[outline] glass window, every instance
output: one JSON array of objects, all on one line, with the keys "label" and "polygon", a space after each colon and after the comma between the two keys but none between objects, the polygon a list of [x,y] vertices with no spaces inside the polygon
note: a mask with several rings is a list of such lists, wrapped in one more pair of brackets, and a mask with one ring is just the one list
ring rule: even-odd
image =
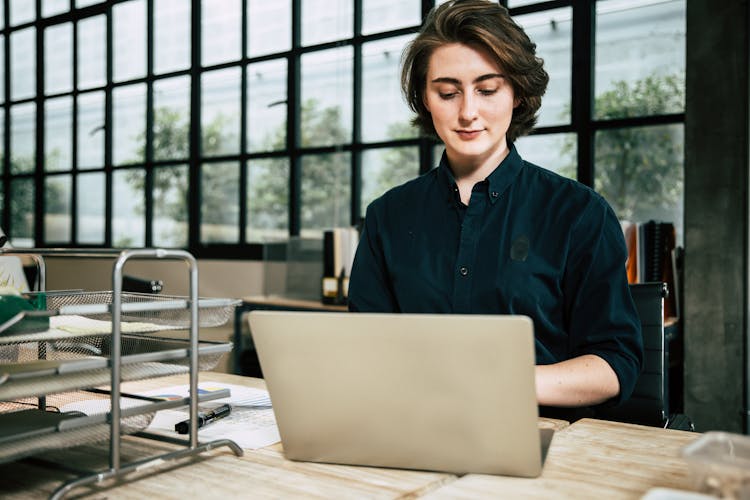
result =
[{"label": "glass window", "polygon": [[16,100],[32,97],[36,95],[36,41],[35,37],[36,31],[34,28],[30,28],[14,32],[10,35],[11,63],[10,73],[11,81],[11,99]]},{"label": "glass window", "polygon": [[146,84],[137,84],[114,88],[112,92],[113,108],[112,160],[115,165],[144,162],[145,158],[146,99]]},{"label": "glass window", "polygon": [[103,0],[75,0],[75,4],[76,8],[79,8],[88,6],[93,5],[99,3],[103,3]]},{"label": "glass window", "polygon": [[536,126],[546,126],[570,123],[571,118],[572,58],[572,8],[561,8],[520,16],[514,18],[524,29],[529,36],[537,45],[537,55],[544,59],[544,66],[550,77],[546,93],[543,98],[538,120]]},{"label": "glass window", "polygon": [[338,144],[351,142],[352,101],[352,46],[347,46],[303,55],[301,61],[302,82],[301,87],[301,146],[317,146]]},{"label": "glass window", "polygon": [[44,70],[44,80],[45,94],[53,94],[73,90],[73,62],[72,58],[73,49],[72,45],[73,33],[71,22],[47,28],[44,32],[44,54],[45,59]]},{"label": "glass window", "polygon": [[283,150],[286,146],[287,108],[287,59],[279,59],[247,65],[247,131],[246,144],[250,152]]},{"label": "glass window", "polygon": [[145,181],[145,172],[141,169],[117,169],[112,174],[112,239],[114,247],[143,247],[145,242],[145,215],[144,211],[145,201],[144,191]]},{"label": "glass window", "polygon": [[302,0],[301,37],[302,45],[307,46],[337,40],[351,38],[353,34],[353,0]]},{"label": "glass window", "polygon": [[9,11],[9,20],[11,26],[15,26],[35,20],[36,14],[36,2],[27,0],[10,0]]},{"label": "glass window", "polygon": [[155,0],[154,5],[154,73],[159,74],[190,68],[191,44],[191,0]]},{"label": "glass window", "polygon": [[289,174],[290,176],[289,161],[286,157],[252,160],[247,163],[247,213],[246,236],[247,242],[259,242],[285,240],[288,236]]},{"label": "glass window", "polygon": [[242,55],[242,29],[241,0],[202,0],[202,38],[201,42],[202,52],[201,62],[203,67],[230,61],[239,60]]},{"label": "glass window", "polygon": [[600,131],[595,134],[595,156],[596,166],[595,189],[606,198],[620,219],[637,222],[655,220],[674,223],[680,241],[683,223],[684,175],[684,132],[682,124],[622,128]]},{"label": "glass window", "polygon": [[153,83],[153,104],[154,108],[153,127],[153,152],[155,160],[184,159],[189,156],[190,110],[190,76],[181,76],[173,78],[158,80]]},{"label": "glass window", "polygon": [[177,166],[159,167],[154,169],[153,194],[153,245],[161,247],[186,247],[188,243],[188,200],[189,178],[187,165],[179,165]]},{"label": "glass window", "polygon": [[70,5],[69,0],[42,0],[42,17],[48,17],[65,12],[69,11]]},{"label": "glass window", "polygon": [[101,171],[77,175],[77,216],[76,242],[83,244],[103,244],[105,240],[105,174]]},{"label": "glass window", "polygon": [[368,205],[375,199],[391,188],[416,177],[419,173],[419,150],[416,146],[367,150],[362,153],[362,181],[360,214],[364,216]]},{"label": "glass window", "polygon": [[507,2],[508,8],[513,8],[526,5],[530,5],[535,3],[539,3],[540,0],[508,0]]},{"label": "glass window", "polygon": [[421,0],[363,0],[362,31],[363,34],[369,34],[377,32],[387,31],[410,26],[416,26],[421,24]]},{"label": "glass window", "polygon": [[72,177],[69,175],[46,176],[44,191],[45,202],[44,229],[44,237],[45,243],[69,243],[71,240],[71,210],[72,188]]},{"label": "glass window", "polygon": [[35,224],[34,220],[35,194],[34,177],[24,177],[12,179],[7,193],[10,199],[10,230],[8,233],[11,245],[18,247],[31,247],[35,246],[34,233]]},{"label": "glass window", "polygon": [[146,4],[144,0],[133,0],[133,1],[117,4],[113,8],[113,81],[123,81],[143,77],[146,73],[146,45],[147,41],[146,30]]},{"label": "glass window", "polygon": [[239,67],[233,67],[204,73],[202,77],[202,108],[201,119],[202,153],[206,156],[210,156],[239,153],[241,95],[240,90],[241,73]]},{"label": "glass window", "polygon": [[82,89],[103,86],[106,82],[106,21],[105,16],[101,15],[82,20],[78,24],[77,62],[78,66],[78,87]]},{"label": "glass window", "polygon": [[[642,0],[638,2],[619,0],[603,0],[596,3],[595,116],[601,118],[628,117],[680,112],[684,111],[684,91],[674,95],[673,91],[684,88],[685,62],[685,37],[686,25],[684,0]],[[636,105],[615,109],[612,104],[623,98]]]},{"label": "glass window", "polygon": [[240,205],[239,174],[239,162],[222,162],[220,163],[209,163],[202,165],[201,174],[201,212],[200,239],[202,243],[239,243],[239,209]]},{"label": "glass window", "polygon": [[351,194],[350,190],[351,176],[350,153],[341,152],[332,154],[308,155],[302,157],[301,174],[301,204],[300,208],[301,230],[301,236],[310,237],[320,237],[323,230],[338,227],[347,227],[351,225],[350,214]]},{"label": "glass window", "polygon": [[413,115],[405,104],[401,94],[399,65],[401,53],[406,43],[415,37],[410,35],[367,43],[362,45],[362,110],[361,125],[362,141],[367,142],[381,141],[401,138],[416,137],[418,133],[417,129],[410,124]]},{"label": "glass window", "polygon": [[286,51],[291,48],[291,1],[284,1],[270,2],[266,0],[249,0],[247,10],[247,53],[250,58],[271,53]]},{"label": "glass window", "polygon": [[77,126],[77,145],[76,145],[78,168],[82,169],[95,168],[100,168],[104,166],[105,115],[105,96],[103,91],[95,91],[78,95]]},{"label": "glass window", "polygon": [[5,37],[0,34],[0,103],[5,103]]},{"label": "glass window", "polygon": [[12,174],[34,172],[36,160],[35,162],[36,114],[36,105],[32,102],[12,106],[10,109],[10,168]]},{"label": "glass window", "polygon": [[46,171],[72,170],[72,129],[73,125],[72,114],[72,97],[68,96],[45,100],[45,136],[44,140],[45,148],[44,162]]},{"label": "glass window", "polygon": [[515,144],[519,153],[523,159],[536,165],[573,179],[577,179],[577,134],[570,133],[568,134],[551,134],[524,136],[519,138]]}]

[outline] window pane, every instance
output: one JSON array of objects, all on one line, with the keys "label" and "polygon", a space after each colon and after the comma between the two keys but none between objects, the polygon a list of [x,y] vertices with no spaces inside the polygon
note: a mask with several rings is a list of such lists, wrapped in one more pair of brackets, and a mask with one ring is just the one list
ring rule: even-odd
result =
[{"label": "window pane", "polygon": [[26,103],[11,107],[11,111],[10,120],[11,124],[10,137],[10,159],[11,163],[10,167],[13,174],[28,172],[33,172],[35,168],[35,146],[36,128],[35,124],[36,116],[36,107],[34,103]]},{"label": "window pane", "polygon": [[362,33],[367,34],[391,30],[421,24],[421,0],[363,0]]},{"label": "window pane", "polygon": [[188,158],[189,153],[190,113],[190,76],[185,76],[155,81],[153,87],[154,122],[153,127],[153,147],[155,160],[180,159]]},{"label": "window pane", "polygon": [[113,7],[113,81],[122,81],[142,77],[146,75],[146,4],[144,0],[135,0],[129,2],[118,4]]},{"label": "window pane", "polygon": [[5,103],[5,37],[0,34],[0,103]]},{"label": "window pane", "polygon": [[375,199],[391,188],[416,177],[419,172],[419,151],[417,147],[401,147],[397,148],[388,148],[364,151],[362,155],[362,187],[360,213],[364,217],[368,205]]},{"label": "window pane", "polygon": [[145,172],[141,169],[121,169],[113,171],[112,228],[112,239],[114,247],[142,247],[145,243],[145,216],[144,212],[145,200],[144,192],[145,178]]},{"label": "window pane", "polygon": [[78,28],[77,62],[78,66],[78,88],[88,88],[102,86],[106,83],[106,23],[105,16],[101,15],[79,21]]},{"label": "window pane", "polygon": [[[4,108],[0,108],[0,138],[3,138],[3,140],[0,140],[0,175],[4,172],[3,162],[5,155],[5,146],[4,142],[5,130],[5,118],[6,116]],[[2,203],[0,203],[0,207],[3,207]]]},{"label": "window pane", "polygon": [[35,36],[36,30],[33,28],[30,28],[12,33],[10,38],[11,48],[11,66],[10,70],[11,84],[11,99],[16,100],[35,96],[36,77],[35,79],[36,65],[35,66],[36,57],[36,49]]},{"label": "window pane", "polygon": [[516,143],[517,150],[524,160],[572,179],[577,179],[577,149],[576,134],[552,134],[536,135],[520,137]]},{"label": "window pane", "polygon": [[153,206],[153,242],[154,246],[171,247],[186,247],[188,243],[188,169],[186,165],[162,167],[154,169]]},{"label": "window pane", "polygon": [[9,19],[11,26],[16,26],[34,20],[36,15],[36,2],[28,0],[10,0],[9,13],[10,14]]},{"label": "window pane", "polygon": [[202,74],[202,121],[201,125],[202,143],[202,153],[206,156],[239,153],[241,95],[240,90],[241,73],[238,67],[223,69]]},{"label": "window pane", "polygon": [[77,228],[76,239],[78,243],[87,244],[103,244],[105,239],[105,173],[96,172],[77,175]]},{"label": "window pane", "polygon": [[103,0],[75,0],[75,4],[76,8],[79,8],[99,3],[103,3]]},{"label": "window pane", "polygon": [[49,100],[45,101],[45,171],[72,170],[72,165],[72,97],[66,96]]},{"label": "window pane", "polygon": [[113,105],[113,147],[112,160],[115,165],[144,162],[145,156],[146,96],[146,84],[137,84],[114,88],[112,93]]},{"label": "window pane", "polygon": [[201,59],[203,67],[229,61],[239,60],[242,54],[242,27],[241,0],[202,0],[202,55]]},{"label": "window pane", "polygon": [[538,3],[542,0],[508,0],[507,4],[509,8],[513,8],[521,6],[528,5],[536,3]]},{"label": "window pane", "polygon": [[281,59],[248,65],[247,72],[247,104],[248,110],[246,143],[250,152],[280,150],[286,148],[287,82],[287,59]]},{"label": "window pane", "polygon": [[34,235],[34,215],[35,199],[34,178],[18,178],[11,180],[8,195],[10,199],[10,229],[7,234],[10,238],[11,245],[19,247],[31,247],[35,246]]},{"label": "window pane", "polygon": [[154,72],[158,74],[185,69],[190,66],[191,38],[190,32],[191,16],[190,0],[155,0],[154,5]]},{"label": "window pane", "polygon": [[414,37],[410,35],[363,44],[362,109],[361,128],[363,141],[370,142],[417,136],[419,131],[410,124],[412,114],[401,97],[399,64],[401,52],[405,44]]},{"label": "window pane", "polygon": [[71,240],[71,209],[72,187],[72,179],[70,175],[47,176],[45,179],[45,204],[44,233],[45,243],[69,243]]},{"label": "window pane", "polygon": [[78,95],[78,122],[77,145],[77,156],[78,168],[99,168],[104,166],[105,115],[105,97],[104,92],[98,91]]},{"label": "window pane", "polygon": [[572,8],[561,8],[520,16],[514,18],[524,29],[532,40],[537,44],[537,55],[544,59],[544,66],[549,75],[550,79],[539,114],[537,126],[545,126],[571,123],[572,39]]},{"label": "window pane", "polygon": [[636,2],[618,0],[597,1],[595,88],[595,117],[601,118],[627,117],[679,112],[684,111],[685,39],[686,24],[684,0],[643,0]]},{"label": "window pane", "polygon": [[684,187],[684,132],[682,124],[624,128],[600,131],[595,134],[595,157],[596,165],[595,188],[611,205],[620,219],[643,223],[651,219],[673,223],[678,233],[678,241],[682,240]]},{"label": "window pane", "polygon": [[301,168],[301,204],[300,211],[302,236],[320,236],[323,230],[335,227],[347,227],[351,225],[350,216],[351,195],[350,190],[350,153],[341,153],[303,156]]},{"label": "window pane", "polygon": [[353,0],[303,0],[302,5],[301,33],[302,45],[306,46],[336,40],[350,38],[353,34]]},{"label": "window pane", "polygon": [[289,235],[288,230],[289,174],[290,176],[289,162],[287,158],[251,160],[247,164],[247,215],[246,236],[247,242],[261,242],[287,239]]},{"label": "window pane", "polygon": [[72,40],[73,32],[71,23],[66,23],[61,25],[53,26],[45,30],[44,35],[45,39],[44,43],[45,63],[45,94],[51,94],[65,92],[72,90],[73,84]]},{"label": "window pane", "polygon": [[247,54],[251,57],[289,50],[291,46],[291,4],[290,0],[273,2],[266,0],[249,0],[247,11]]},{"label": "window pane", "polygon": [[240,204],[239,195],[239,164],[235,162],[205,164],[202,166],[201,189],[201,214],[200,239],[202,243],[239,243],[239,208]]},{"label": "window pane", "polygon": [[47,17],[55,15],[61,13],[69,11],[70,5],[69,0],[42,0],[42,16]]},{"label": "window pane", "polygon": [[315,146],[347,143],[351,141],[352,101],[352,46],[347,46],[303,55],[301,62],[302,69],[301,108],[301,146]]}]

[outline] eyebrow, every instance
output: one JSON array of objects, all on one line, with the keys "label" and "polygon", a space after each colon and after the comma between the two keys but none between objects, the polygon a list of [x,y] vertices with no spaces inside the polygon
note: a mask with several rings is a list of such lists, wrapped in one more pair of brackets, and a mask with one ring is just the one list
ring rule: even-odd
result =
[{"label": "eyebrow", "polygon": [[[457,85],[461,85],[461,81],[455,78],[447,77],[439,77],[432,80],[431,79],[431,83],[448,83]],[[478,83],[489,79],[498,78],[504,78],[504,74],[494,73],[482,75],[476,78],[472,83]]]}]

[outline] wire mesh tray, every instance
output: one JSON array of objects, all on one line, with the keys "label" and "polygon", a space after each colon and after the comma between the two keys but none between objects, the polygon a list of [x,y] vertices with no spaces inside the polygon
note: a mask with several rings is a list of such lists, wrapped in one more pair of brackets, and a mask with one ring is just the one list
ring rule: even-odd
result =
[{"label": "wire mesh tray", "polygon": [[[190,302],[186,297],[166,295],[126,292],[121,294],[122,299],[121,320],[126,321],[155,323],[166,328],[182,329],[190,327]],[[59,314],[76,314],[95,319],[111,320],[111,308],[113,293],[110,291],[80,292],[54,292],[46,292],[47,308],[58,311]],[[210,327],[221,326],[227,323],[234,311],[234,307],[242,301],[236,299],[216,298],[198,298],[199,327]]]},{"label": "wire mesh tray", "polygon": [[[54,399],[57,406],[52,408],[59,411],[45,411],[32,407],[30,402],[26,401],[9,403],[0,403],[0,464],[48,451],[104,441],[110,438],[111,428],[109,424],[110,398],[99,394],[77,391],[56,395]],[[121,400],[121,409],[120,430],[122,434],[131,434],[142,431],[150,424],[157,410],[179,407],[189,403],[189,398],[166,401],[154,400],[150,402],[125,396]],[[201,402],[228,396],[227,390],[199,396],[197,401]]]},{"label": "wire mesh tray", "polygon": [[[0,359],[0,401],[9,401],[25,397],[37,396],[108,384],[111,380],[109,361],[111,349],[111,337],[87,337],[69,341],[49,342],[42,353],[47,359],[39,359],[40,352],[35,344],[27,344],[5,347],[5,360]],[[189,341],[185,339],[173,339],[124,335],[121,344],[121,380],[128,381],[185,373],[189,372]],[[232,343],[220,343],[199,341],[198,356],[199,370],[205,371],[214,368],[224,354],[232,349]],[[15,353],[6,350],[16,346]]]}]

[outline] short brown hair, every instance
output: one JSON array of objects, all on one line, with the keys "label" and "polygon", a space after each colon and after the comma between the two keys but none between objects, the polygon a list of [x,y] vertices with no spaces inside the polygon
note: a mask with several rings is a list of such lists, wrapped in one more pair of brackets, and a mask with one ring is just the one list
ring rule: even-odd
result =
[{"label": "short brown hair", "polygon": [[499,65],[512,85],[515,97],[520,104],[514,109],[506,140],[510,143],[531,130],[536,122],[536,113],[541,105],[541,99],[546,89],[549,78],[543,67],[543,60],[536,56],[536,46],[521,27],[512,20],[506,8],[488,0],[451,0],[432,9],[426,18],[418,36],[405,48],[402,59],[401,87],[409,106],[417,115],[412,122],[429,135],[436,135],[431,115],[424,105],[423,97],[426,89],[429,60],[434,50],[446,44],[459,43],[486,51]]}]

